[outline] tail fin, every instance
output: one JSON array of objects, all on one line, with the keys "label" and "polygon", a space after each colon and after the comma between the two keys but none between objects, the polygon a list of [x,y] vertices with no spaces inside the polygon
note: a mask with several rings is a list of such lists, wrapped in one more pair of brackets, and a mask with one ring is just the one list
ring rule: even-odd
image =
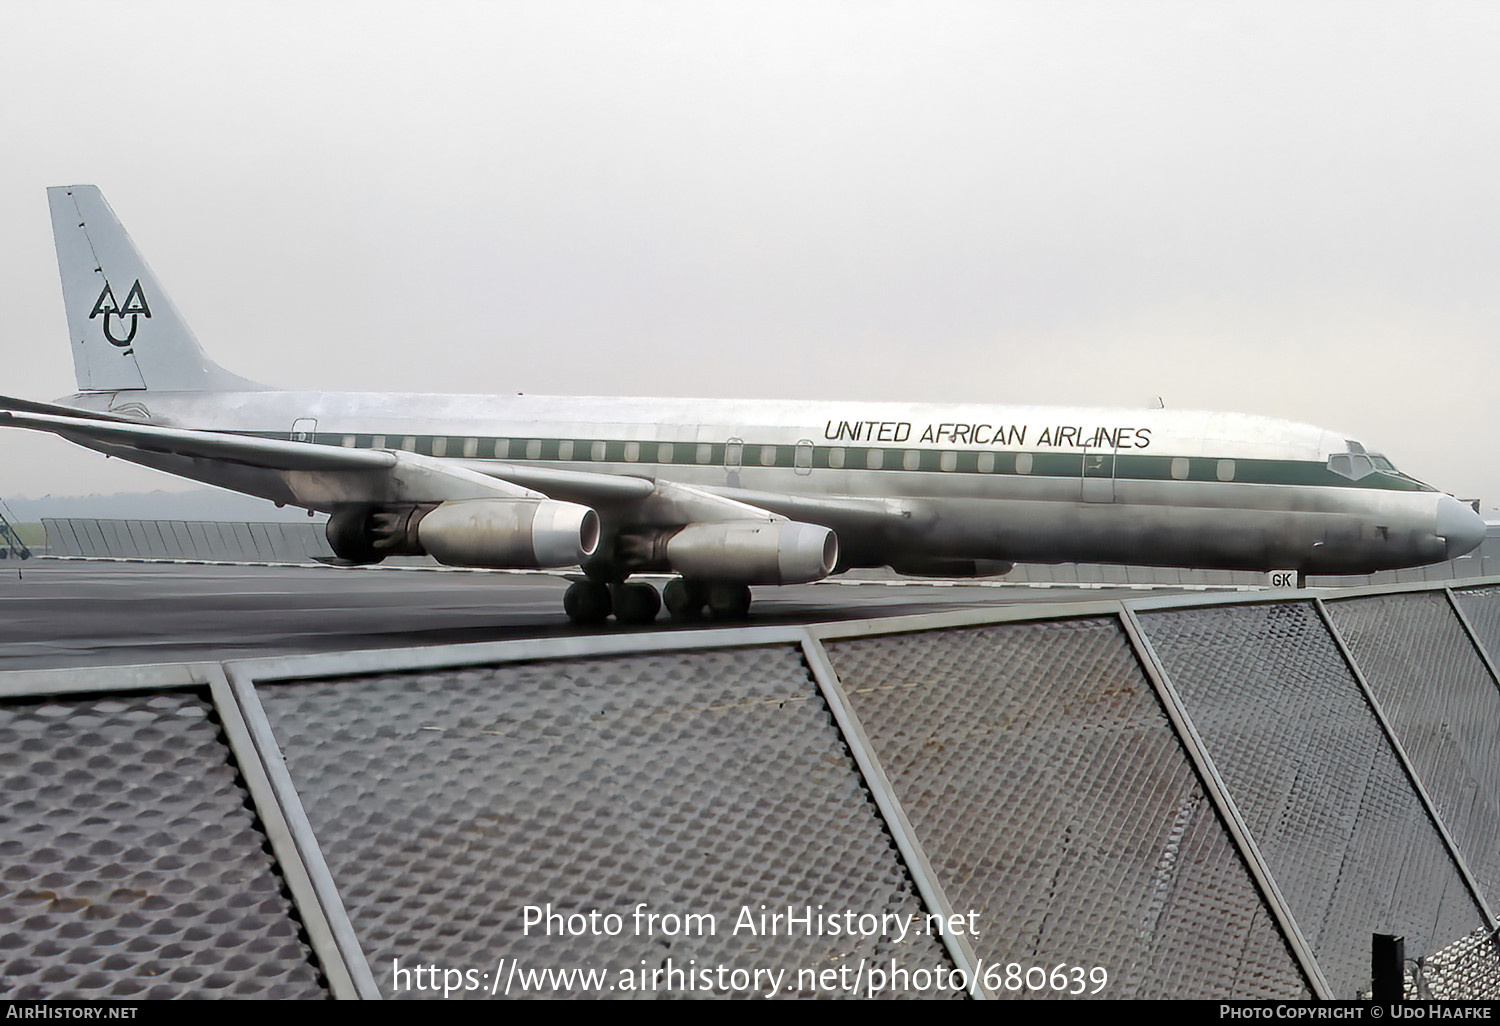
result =
[{"label": "tail fin", "polygon": [[165,391],[211,391],[260,389],[265,387],[232,374],[209,359],[96,186],[80,185],[47,189],[78,387],[80,391],[148,390]]}]

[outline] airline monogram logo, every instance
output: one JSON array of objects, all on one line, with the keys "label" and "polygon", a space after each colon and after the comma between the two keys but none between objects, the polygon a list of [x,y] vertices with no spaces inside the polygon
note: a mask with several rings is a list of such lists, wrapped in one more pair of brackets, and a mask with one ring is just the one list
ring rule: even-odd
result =
[{"label": "airline monogram logo", "polygon": [[[137,331],[139,317],[151,318],[151,313],[143,292],[139,279],[134,282],[123,307],[119,305],[112,292],[111,286],[107,283],[98,298],[89,316],[90,320],[103,314],[103,328],[106,339],[114,346],[124,348],[131,345]],[[130,318],[129,331],[123,338],[117,337],[115,332],[111,330],[111,316],[120,322],[121,328],[126,315]]]}]

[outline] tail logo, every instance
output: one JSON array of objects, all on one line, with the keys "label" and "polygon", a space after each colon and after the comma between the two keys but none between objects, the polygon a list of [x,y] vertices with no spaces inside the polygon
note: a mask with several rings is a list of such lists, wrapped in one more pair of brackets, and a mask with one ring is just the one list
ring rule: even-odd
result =
[{"label": "tail logo", "polygon": [[[125,348],[131,344],[137,332],[139,316],[150,318],[151,313],[143,293],[140,281],[136,279],[130,291],[123,309],[117,302],[107,281],[89,316],[90,320],[103,314],[103,330],[106,338],[114,347]],[[110,317],[114,315],[122,324],[127,314],[130,318],[129,333],[123,338],[117,338],[111,330]]]}]

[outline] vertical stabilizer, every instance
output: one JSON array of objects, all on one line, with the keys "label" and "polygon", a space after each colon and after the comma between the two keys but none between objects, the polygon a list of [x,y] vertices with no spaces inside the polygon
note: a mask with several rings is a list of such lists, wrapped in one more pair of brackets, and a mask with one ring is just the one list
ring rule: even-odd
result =
[{"label": "vertical stabilizer", "polygon": [[208,358],[96,186],[49,187],[48,194],[78,388],[82,391],[151,390],[164,391],[208,391],[258,389],[263,387],[224,370]]}]

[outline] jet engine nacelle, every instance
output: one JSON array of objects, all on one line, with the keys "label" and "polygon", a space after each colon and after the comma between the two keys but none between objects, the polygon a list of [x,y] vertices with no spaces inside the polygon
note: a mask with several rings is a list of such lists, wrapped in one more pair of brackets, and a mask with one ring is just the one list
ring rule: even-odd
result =
[{"label": "jet engine nacelle", "polygon": [[390,555],[422,555],[409,536],[409,525],[412,517],[425,513],[430,507],[407,506],[392,509],[365,505],[345,507],[334,512],[325,526],[325,535],[334,554],[345,562],[364,565],[377,563]]},{"label": "jet engine nacelle", "polygon": [[330,519],[325,533],[336,555],[353,563],[374,563],[389,555],[429,555],[446,565],[511,569],[534,569],[576,566],[594,554],[600,539],[599,515],[587,506],[551,500],[498,498],[465,500],[390,509],[359,507],[337,511]]},{"label": "jet engine nacelle", "polygon": [[760,585],[798,584],[818,580],[829,575],[837,564],[839,551],[836,533],[825,527],[799,522],[777,521],[731,521],[689,524],[668,538],[664,550],[669,567],[686,577]]},{"label": "jet engine nacelle", "polygon": [[599,517],[593,509],[578,504],[549,500],[476,499],[442,503],[420,518],[415,527],[417,539],[422,548],[435,559],[448,565],[514,569],[551,568],[579,565],[595,553],[600,539]]}]

